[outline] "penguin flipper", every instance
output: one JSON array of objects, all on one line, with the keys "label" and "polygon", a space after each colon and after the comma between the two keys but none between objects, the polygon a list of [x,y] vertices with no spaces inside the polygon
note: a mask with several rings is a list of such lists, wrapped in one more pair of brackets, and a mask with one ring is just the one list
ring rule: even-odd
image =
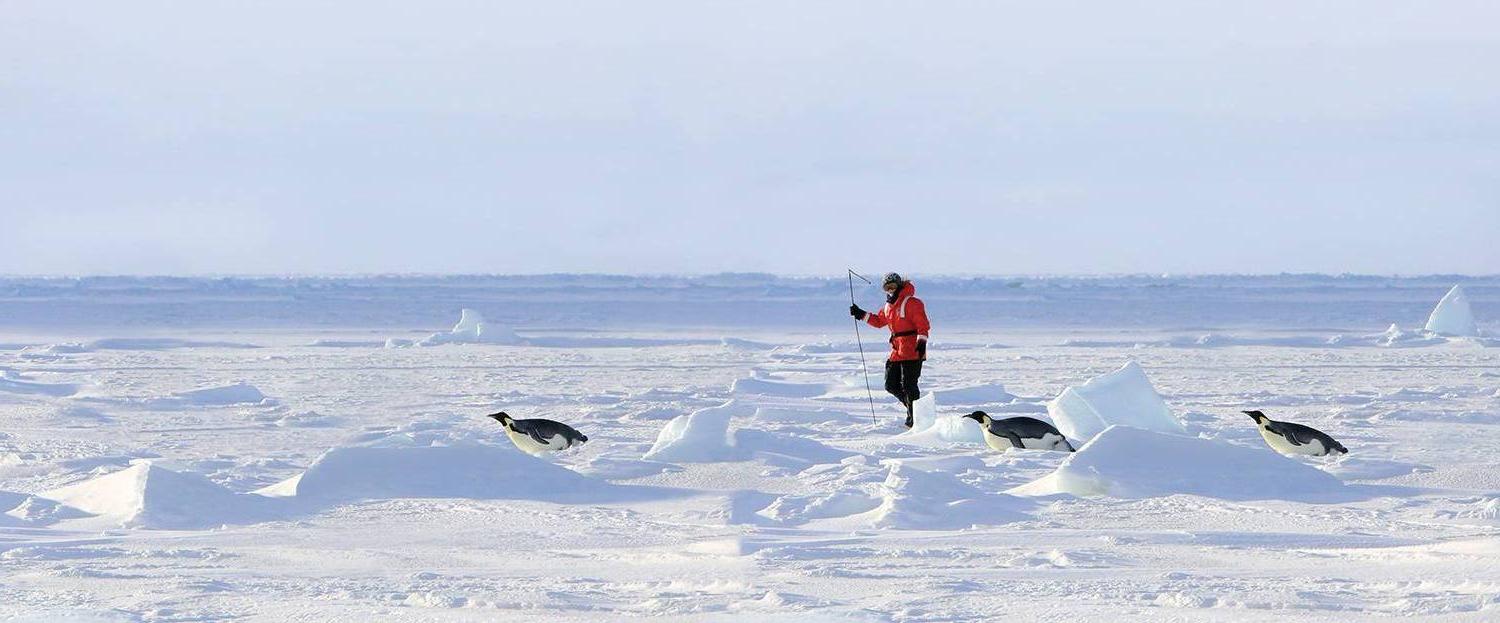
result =
[{"label": "penguin flipper", "polygon": [[528,428],[526,432],[531,439],[542,445],[550,445],[550,439],[543,438],[538,430],[534,428]]},{"label": "penguin flipper", "polygon": [[1008,439],[1014,448],[1021,449],[1026,449],[1024,444],[1019,436],[1013,432],[1002,435]]},{"label": "penguin flipper", "polygon": [[1306,439],[1301,439],[1297,432],[1288,427],[1278,423],[1268,424],[1268,429],[1272,432],[1280,436],[1293,446],[1299,446],[1304,445]]}]

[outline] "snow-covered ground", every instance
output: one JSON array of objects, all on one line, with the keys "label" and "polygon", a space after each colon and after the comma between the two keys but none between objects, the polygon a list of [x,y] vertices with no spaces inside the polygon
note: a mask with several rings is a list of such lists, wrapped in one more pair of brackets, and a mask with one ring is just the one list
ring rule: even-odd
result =
[{"label": "snow-covered ground", "polygon": [[[874,375],[876,421],[872,424],[842,281],[741,275],[697,278],[493,278],[0,280],[0,615],[32,620],[604,620],[911,621],[1040,620],[1364,620],[1400,617],[1483,621],[1500,615],[1500,279],[1283,277],[919,280],[934,322],[933,349],[921,383],[933,396],[910,434]],[[998,417],[1061,418],[1079,453],[988,449],[965,414],[978,408]],[[487,414],[563,420],[590,436],[583,448],[537,459],[517,451]],[[1319,428],[1350,448],[1345,458],[1282,457],[1266,446],[1244,409]],[[1436,303],[1460,282],[1480,335],[1455,338],[1422,331]],[[882,337],[866,329],[865,344],[877,374]]]}]

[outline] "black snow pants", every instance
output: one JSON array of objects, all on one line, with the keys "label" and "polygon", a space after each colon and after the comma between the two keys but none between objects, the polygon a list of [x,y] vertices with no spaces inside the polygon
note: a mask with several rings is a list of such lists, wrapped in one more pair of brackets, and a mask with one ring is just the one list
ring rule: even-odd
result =
[{"label": "black snow pants", "polygon": [[912,405],[920,396],[918,382],[921,372],[923,361],[918,360],[908,361],[887,361],[885,387],[886,391],[895,396],[907,408],[908,416],[912,415]]}]

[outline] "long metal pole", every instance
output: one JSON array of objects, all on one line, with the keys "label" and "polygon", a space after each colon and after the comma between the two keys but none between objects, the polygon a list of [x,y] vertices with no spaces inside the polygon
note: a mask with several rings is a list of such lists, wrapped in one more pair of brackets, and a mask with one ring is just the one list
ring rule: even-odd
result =
[{"label": "long metal pole", "polygon": [[[873,401],[873,395],[868,376],[868,370],[862,344],[859,327],[860,319],[854,319],[855,332],[861,360],[861,365],[867,391],[867,397],[869,402],[872,424],[876,423],[875,407]],[[849,289],[851,305],[858,305],[855,301],[852,280],[857,276],[868,284],[873,283],[866,278],[849,268],[848,273]]]}]

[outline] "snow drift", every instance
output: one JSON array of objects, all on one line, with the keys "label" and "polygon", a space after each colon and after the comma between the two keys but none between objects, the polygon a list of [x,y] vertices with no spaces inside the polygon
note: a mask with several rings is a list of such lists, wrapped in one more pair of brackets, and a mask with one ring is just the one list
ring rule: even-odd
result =
[{"label": "snow drift", "polygon": [[876,528],[918,530],[956,530],[978,525],[994,525],[1026,520],[1034,503],[1011,495],[988,493],[962,481],[948,470],[928,471],[915,466],[911,460],[890,459],[873,466],[865,456],[852,456],[835,465],[819,465],[804,471],[799,477],[809,489],[821,490],[815,493],[780,496],[755,514],[759,520],[782,525],[799,525],[814,521],[834,520],[841,523]]},{"label": "snow drift", "polygon": [[735,396],[766,396],[788,398],[809,398],[824,395],[828,390],[828,386],[821,384],[796,383],[756,378],[742,378],[734,381],[731,390]]},{"label": "snow drift", "polygon": [[1455,284],[1440,301],[1431,313],[1425,327],[1427,331],[1441,335],[1459,337],[1478,337],[1478,330],[1469,301],[1461,286]]},{"label": "snow drift", "polygon": [[1344,501],[1346,491],[1341,480],[1320,470],[1265,448],[1252,448],[1197,438],[1118,425],[1109,427],[1069,457],[1050,475],[1009,491],[1020,495],[1046,495],[1064,493],[1081,496],[1106,496],[1126,498],[1141,498],[1186,494],[1233,500],[1281,499],[1311,502]]},{"label": "snow drift", "polygon": [[703,409],[674,418],[664,425],[652,447],[643,455],[643,459],[667,462],[709,462],[739,459],[741,455],[728,436],[728,426],[731,416],[745,408],[736,401],[729,401],[720,406]]},{"label": "snow drift", "polygon": [[269,501],[259,496],[234,493],[199,475],[173,471],[146,461],[136,461],[126,469],[72,485],[45,492],[40,496],[99,517],[121,527],[156,529],[204,529],[228,523],[249,523],[266,519]]},{"label": "snow drift", "polygon": [[435,333],[417,343],[423,346],[431,346],[445,344],[455,344],[478,343],[515,345],[523,342],[511,329],[488,324],[478,312],[472,309],[461,309],[461,318],[448,333]]},{"label": "snow drift", "polygon": [[266,400],[266,396],[255,386],[242,381],[234,384],[207,387],[174,393],[173,397],[186,405],[201,406],[218,406],[261,403]]},{"label": "snow drift", "polygon": [[1130,361],[1118,370],[1092,378],[1082,384],[1068,387],[1056,398],[1047,404],[1047,412],[1054,425],[1067,437],[1086,441],[1112,425],[1124,425],[1141,429],[1172,433],[1184,433],[1184,429],[1136,362]]},{"label": "snow drift", "polygon": [[28,380],[23,376],[14,373],[8,370],[0,369],[0,392],[43,395],[57,397],[73,396],[77,392],[78,386],[71,383],[47,383]]},{"label": "snow drift", "polygon": [[526,499],[558,501],[588,499],[613,487],[510,447],[439,435],[395,435],[366,444],[335,447],[324,452],[305,472],[256,492],[273,497],[296,497],[299,501],[325,503],[372,499],[423,498]]},{"label": "snow drift", "polygon": [[960,529],[975,525],[994,525],[1024,520],[1029,517],[1020,510],[1030,505],[1012,496],[985,493],[947,473],[925,471],[908,466],[900,461],[892,461],[886,479],[880,487],[881,505],[866,515],[872,525],[881,528],[928,530]]},{"label": "snow drift", "polygon": [[1017,398],[1005,390],[1003,384],[997,383],[984,384],[945,389],[938,389],[933,392],[942,403],[952,405],[965,405],[981,407],[985,406],[1012,402]]}]

